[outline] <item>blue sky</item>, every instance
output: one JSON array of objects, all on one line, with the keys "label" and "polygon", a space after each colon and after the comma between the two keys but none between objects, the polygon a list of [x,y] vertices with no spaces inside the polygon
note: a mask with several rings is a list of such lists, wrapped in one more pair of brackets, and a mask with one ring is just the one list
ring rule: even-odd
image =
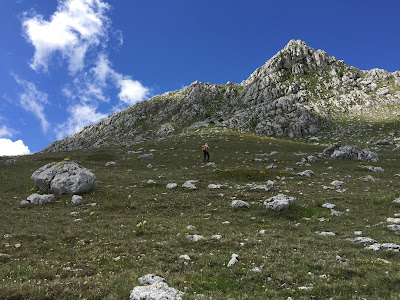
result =
[{"label": "blue sky", "polygon": [[201,1],[179,0],[151,0],[145,1],[119,0],[0,0],[0,155],[28,154],[39,151],[53,141],[74,133],[116,111],[155,95],[181,88],[196,80],[220,84],[230,81],[239,83],[280,50],[292,39],[301,39],[315,49],[321,49],[352,66],[362,69],[382,68],[392,72],[400,69],[399,51],[400,47],[399,20],[400,2],[396,0],[368,1],[331,1],[309,0],[298,1],[225,0]]}]

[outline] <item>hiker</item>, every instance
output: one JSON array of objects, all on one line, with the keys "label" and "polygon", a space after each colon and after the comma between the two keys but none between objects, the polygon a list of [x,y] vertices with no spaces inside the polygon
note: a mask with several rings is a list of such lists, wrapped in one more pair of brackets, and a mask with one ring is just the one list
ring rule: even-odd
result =
[{"label": "hiker", "polygon": [[202,149],[204,156],[204,163],[206,163],[206,157],[207,159],[207,164],[209,161],[210,156],[209,151],[210,149],[207,143],[206,142],[203,146],[202,144]]}]

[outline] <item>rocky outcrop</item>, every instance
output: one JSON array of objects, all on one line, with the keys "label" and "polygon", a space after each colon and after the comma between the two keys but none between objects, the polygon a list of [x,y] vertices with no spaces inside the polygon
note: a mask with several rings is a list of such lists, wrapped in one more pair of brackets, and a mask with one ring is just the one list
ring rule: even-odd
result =
[{"label": "rocky outcrop", "polygon": [[284,137],[296,137],[314,134],[328,126],[336,118],[346,113],[357,114],[379,106],[400,103],[400,71],[390,73],[384,70],[377,69],[362,71],[350,66],[321,50],[315,50],[299,40],[291,40],[286,46],[240,84],[228,83],[223,85],[195,82],[183,89],[159,95],[113,114],[96,124],[86,127],[82,131],[60,141],[54,142],[41,151],[48,152],[111,146],[130,146],[149,139],[162,138],[171,135],[189,132],[210,125],[232,128],[244,132],[252,132],[262,135]]},{"label": "rocky outcrop", "polygon": [[50,189],[55,194],[80,194],[92,191],[96,178],[94,174],[87,169],[79,166],[79,165],[73,162],[66,162],[64,161],[59,163],[49,163],[35,171],[32,175],[31,178],[41,191]]},{"label": "rocky outcrop", "polygon": [[357,160],[364,161],[375,162],[379,161],[378,154],[367,149],[362,150],[355,146],[345,145],[341,145],[337,144],[339,145],[334,145],[325,149],[320,153],[320,157],[327,158],[339,159],[352,160]]}]

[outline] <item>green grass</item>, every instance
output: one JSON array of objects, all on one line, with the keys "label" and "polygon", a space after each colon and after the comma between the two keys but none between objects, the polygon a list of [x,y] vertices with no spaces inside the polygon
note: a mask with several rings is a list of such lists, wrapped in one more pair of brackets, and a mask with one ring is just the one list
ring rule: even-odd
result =
[{"label": "green grass", "polygon": [[[399,299],[398,287],[400,282],[399,253],[365,250],[362,246],[345,240],[356,230],[362,230],[364,235],[382,242],[400,243],[400,234],[387,230],[385,220],[400,210],[392,201],[400,195],[400,181],[393,175],[399,173],[398,153],[387,151],[380,152],[380,162],[369,165],[384,167],[385,173],[376,173],[360,168],[361,162],[320,159],[309,167],[296,167],[296,162],[308,155],[317,155],[324,147],[291,140],[281,140],[214,128],[208,128],[198,134],[171,137],[158,141],[148,141],[133,148],[116,148],[31,155],[18,158],[15,164],[5,165],[6,158],[0,158],[0,239],[0,253],[9,254],[10,258],[0,256],[0,299],[127,299],[140,276],[151,273],[165,277],[170,286],[185,292],[184,299],[286,299],[290,296],[294,299]],[[70,196],[61,195],[51,204],[21,208],[18,203],[32,193],[31,173],[46,163],[62,161],[67,157],[92,170],[100,183],[91,194],[83,195],[84,203],[79,206],[72,205]],[[264,200],[279,193],[296,197],[296,205],[283,212],[266,211],[262,204]],[[211,148],[211,161],[216,162],[216,168],[204,166],[202,160],[201,145],[207,141]],[[147,154],[153,148],[154,160],[142,161],[126,152],[140,149]],[[276,180],[275,189],[268,191],[249,189],[246,184],[265,184],[269,180]],[[232,209],[229,204],[234,197],[251,203],[250,209]],[[330,211],[321,205],[327,202],[336,203],[336,209],[347,213],[339,217],[331,216]],[[324,190],[334,180],[344,180],[346,191]],[[197,242],[189,242],[185,234],[203,234],[207,239]],[[197,190],[187,190],[181,187],[186,180],[197,180]],[[240,261],[231,268],[225,267],[234,252],[239,255]],[[307,169],[313,170],[317,174],[309,179],[296,174]],[[370,174],[379,180],[375,182],[364,182],[358,178]],[[318,236],[315,231],[331,231],[337,234],[333,237]],[[178,257],[187,253],[192,260],[186,265]],[[178,188],[171,190],[165,188],[169,182],[179,183]],[[210,183],[222,184],[221,189],[207,189]],[[117,161],[117,167],[104,167],[109,160]],[[222,234],[222,240],[209,239],[212,234]],[[138,224],[145,220],[146,224],[138,231]],[[261,272],[250,271],[256,266],[261,268]],[[196,230],[185,229],[189,225],[195,225]],[[304,152],[304,156],[295,156],[294,152]],[[308,290],[299,290],[303,286],[313,286]],[[145,182],[150,179],[156,180],[154,185]],[[389,260],[390,264],[383,263],[378,258]],[[277,165],[275,169],[266,169],[271,164]],[[336,259],[337,254],[343,258],[342,263]],[[295,168],[293,172],[284,171],[289,167]],[[3,234],[11,234],[10,238],[3,238]],[[276,155],[265,155],[277,150]],[[330,219],[321,223],[320,218]],[[150,162],[154,168],[147,167]]]}]

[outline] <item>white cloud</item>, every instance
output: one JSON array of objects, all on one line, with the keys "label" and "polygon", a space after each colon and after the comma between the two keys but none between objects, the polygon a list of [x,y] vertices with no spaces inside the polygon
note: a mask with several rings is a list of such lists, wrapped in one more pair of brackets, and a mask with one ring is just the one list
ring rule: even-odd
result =
[{"label": "white cloud", "polygon": [[15,130],[4,125],[1,127],[0,128],[0,138],[6,137],[9,136],[7,137],[12,137],[15,132]]},{"label": "white cloud", "polygon": [[149,89],[143,86],[140,82],[133,80],[128,77],[125,77],[118,80],[118,84],[121,90],[119,94],[118,95],[119,99],[129,105],[133,105],[137,102],[145,99],[149,93]]},{"label": "white cloud", "polygon": [[76,133],[82,130],[85,126],[90,125],[104,119],[107,115],[97,112],[96,113],[97,107],[83,104],[78,104],[80,105],[73,106],[69,108],[70,117],[65,123],[58,125],[56,135],[57,133],[57,139],[61,139],[65,137]]},{"label": "white cloud", "polygon": [[46,118],[44,111],[44,104],[49,104],[47,94],[37,90],[36,86],[32,83],[24,80],[19,79],[19,76],[13,75],[16,81],[25,91],[19,95],[20,105],[27,111],[31,112],[40,120],[43,133],[46,132],[49,126],[49,123]]},{"label": "white cloud", "polygon": [[33,69],[38,70],[42,68],[47,70],[50,59],[55,52],[60,52],[63,58],[69,59],[69,70],[74,73],[84,68],[84,60],[87,52],[90,47],[99,45],[102,37],[106,37],[109,20],[104,13],[111,7],[106,3],[101,0],[60,0],[56,12],[51,16],[49,21],[45,20],[42,15],[37,14],[29,18],[26,16],[23,22],[23,27],[26,38],[35,48],[35,53],[31,65]]},{"label": "white cloud", "polygon": [[28,147],[29,146],[26,146],[22,140],[18,140],[14,142],[12,140],[8,139],[0,138],[0,156],[5,156],[24,155],[29,154],[31,153]]},{"label": "white cloud", "polygon": [[135,104],[136,102],[144,100],[149,94],[150,90],[146,87],[142,85],[139,81],[133,80],[128,76],[125,76],[117,72],[110,66],[111,64],[105,54],[100,54],[97,61],[96,66],[92,70],[98,82],[97,86],[105,86],[107,77],[108,79],[109,77],[120,90],[118,96],[120,100],[126,104],[131,105]]}]

